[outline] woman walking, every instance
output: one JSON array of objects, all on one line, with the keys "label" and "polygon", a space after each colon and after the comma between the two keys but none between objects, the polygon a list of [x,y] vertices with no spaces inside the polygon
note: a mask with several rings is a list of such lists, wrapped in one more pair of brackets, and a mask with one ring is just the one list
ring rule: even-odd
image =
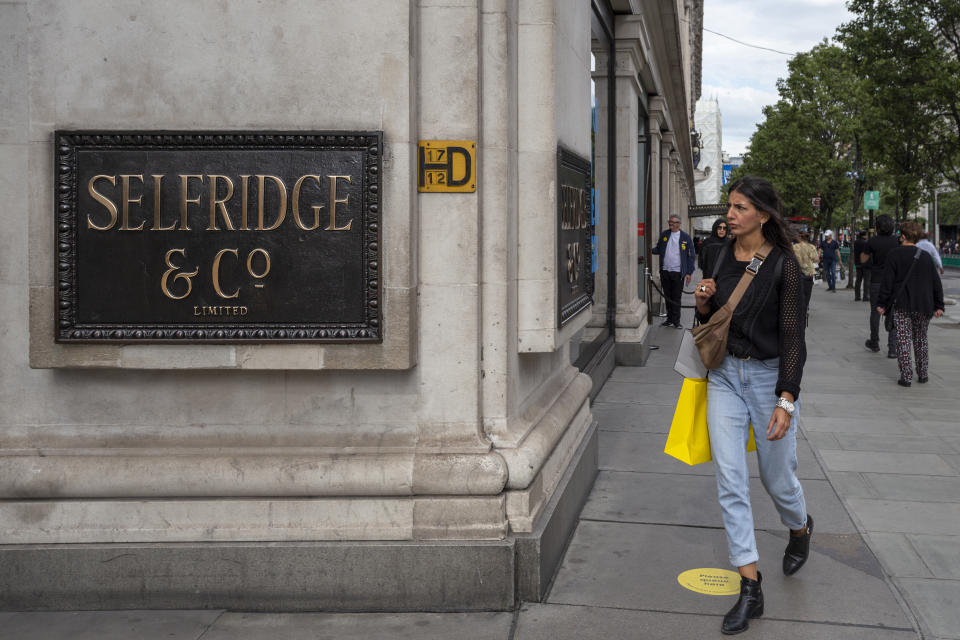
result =
[{"label": "woman walking", "polygon": [[714,222],[712,228],[711,235],[704,240],[699,257],[699,266],[704,277],[711,276],[713,266],[721,245],[723,245],[728,236],[727,233],[728,226],[726,220],[719,219]]},{"label": "woman walking", "polygon": [[898,384],[905,387],[911,386],[912,374],[910,347],[914,350],[918,383],[927,383],[928,377],[929,353],[927,335],[930,318],[943,316],[944,310],[943,290],[936,266],[928,253],[915,246],[922,237],[922,227],[916,221],[908,221],[901,224],[901,246],[893,249],[887,254],[877,309],[878,314],[892,313],[896,335],[896,350],[900,375]]},{"label": "woman walking", "polygon": [[720,367],[709,371],[707,419],[730,560],[741,576],[740,598],[723,619],[721,630],[724,634],[740,633],[748,628],[748,620],[763,615],[764,605],[749,488],[746,446],[750,422],[754,425],[761,481],[790,533],[781,568],[787,576],[796,573],[807,560],[814,519],[807,515],[804,493],[797,477],[796,419],[802,374],[806,356],[804,329],[804,299],[801,271],[792,249],[792,233],[782,217],[780,199],[769,181],[747,175],[732,184],[729,191],[728,228],[735,238],[727,242],[717,257],[720,263],[717,279],[703,279],[695,291],[698,320],[705,323],[728,299],[748,267],[757,272],[733,314],[727,342],[728,353]]},{"label": "woman walking", "polygon": [[801,270],[805,304],[805,309],[809,309],[809,303],[811,298],[818,257],[818,250],[810,241],[810,233],[805,231],[799,234],[799,240],[794,246],[794,254],[798,261]]}]

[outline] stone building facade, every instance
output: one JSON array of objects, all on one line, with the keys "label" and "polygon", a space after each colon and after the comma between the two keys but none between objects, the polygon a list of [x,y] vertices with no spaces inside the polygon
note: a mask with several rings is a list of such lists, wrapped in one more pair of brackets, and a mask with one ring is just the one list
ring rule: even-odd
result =
[{"label": "stone building facade", "polygon": [[[615,361],[640,363],[649,320],[639,259],[650,260],[649,240],[670,213],[683,213],[693,200],[689,124],[698,87],[699,33],[691,33],[689,14],[699,3],[679,0],[409,0],[188,1],[27,0],[0,3],[0,190],[6,204],[0,215],[0,514],[0,606],[7,609],[221,607],[268,610],[501,609],[542,596],[597,469],[596,429],[589,402]],[[61,132],[377,132],[379,228],[373,228],[380,341],[57,340],[64,303],[64,257],[90,260],[64,221],[64,197],[111,189],[120,203],[119,182],[79,188],[60,182],[67,146]],[[563,154],[586,161],[593,187],[591,276],[593,304],[561,320],[565,289],[574,279],[561,256],[563,198],[557,176]],[[476,191],[438,194],[418,191],[419,143],[434,139],[475,143]],[[148,201],[146,185],[127,180],[122,195],[124,215]],[[208,207],[215,229],[217,180],[208,201],[183,195],[183,209]],[[76,294],[83,305],[97,297],[93,286]],[[139,269],[118,259],[117,270]]]}]

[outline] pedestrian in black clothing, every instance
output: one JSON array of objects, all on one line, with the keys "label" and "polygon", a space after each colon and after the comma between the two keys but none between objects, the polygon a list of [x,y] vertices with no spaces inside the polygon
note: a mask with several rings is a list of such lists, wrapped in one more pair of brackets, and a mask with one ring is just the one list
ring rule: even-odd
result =
[{"label": "pedestrian in black clothing", "polygon": [[704,278],[712,277],[711,275],[719,249],[728,237],[727,232],[728,225],[726,219],[719,219],[714,222],[712,228],[711,235],[703,241],[698,261],[700,269]]},{"label": "pedestrian in black clothing", "polygon": [[922,236],[922,227],[916,221],[908,221],[901,224],[902,245],[887,253],[877,311],[881,314],[892,312],[897,340],[897,355],[900,374],[898,384],[907,387],[911,386],[912,372],[910,350],[912,344],[916,360],[916,369],[919,383],[926,383],[928,379],[929,354],[927,332],[930,318],[943,316],[944,310],[943,290],[936,266],[929,254],[915,246]]},{"label": "pedestrian in black clothing", "polygon": [[[854,242],[853,253],[853,257],[856,273],[854,286],[855,294],[855,301],[865,300],[869,300],[870,277],[869,260],[865,262],[861,262],[861,254],[865,253],[867,242],[867,231],[859,231],[857,240]],[[861,298],[861,285],[863,294]]]},{"label": "pedestrian in black clothing", "polygon": [[[869,260],[871,272],[870,293],[870,302],[871,308],[869,325],[870,329],[870,338],[864,343],[867,349],[874,352],[880,352],[879,338],[880,314],[877,310],[881,285],[882,283],[886,257],[889,252],[899,246],[899,240],[893,233],[895,226],[893,218],[886,214],[880,214],[875,221],[878,234],[868,240],[865,250],[861,255],[861,261]],[[888,358],[897,358],[895,332],[888,332],[887,340]]]}]

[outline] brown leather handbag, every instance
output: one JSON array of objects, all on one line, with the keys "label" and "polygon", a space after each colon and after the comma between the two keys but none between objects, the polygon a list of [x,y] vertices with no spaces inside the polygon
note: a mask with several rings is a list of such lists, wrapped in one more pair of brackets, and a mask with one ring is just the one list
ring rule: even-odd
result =
[{"label": "brown leather handbag", "polygon": [[755,254],[736,287],[726,303],[714,312],[710,319],[705,323],[692,329],[695,344],[700,354],[701,359],[706,369],[711,370],[721,365],[727,353],[726,347],[729,328],[733,313],[746,290],[753,280],[773,246],[766,242]]}]

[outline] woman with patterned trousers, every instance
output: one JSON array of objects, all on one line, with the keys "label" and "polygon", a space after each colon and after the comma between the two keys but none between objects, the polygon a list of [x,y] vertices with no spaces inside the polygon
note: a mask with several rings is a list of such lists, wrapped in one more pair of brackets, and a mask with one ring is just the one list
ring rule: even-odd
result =
[{"label": "woman with patterned trousers", "polygon": [[930,317],[941,317],[945,311],[942,284],[931,256],[914,245],[922,238],[922,227],[916,221],[908,221],[901,224],[902,244],[887,254],[877,310],[882,315],[889,312],[893,313],[900,377],[897,384],[906,387],[911,386],[912,373],[910,349],[912,344],[916,360],[917,383],[926,383],[928,379],[929,352],[927,336]]},{"label": "woman with patterned trousers", "polygon": [[[783,573],[791,576],[807,561],[814,520],[807,514],[803,490],[797,477],[796,416],[801,379],[806,357],[804,329],[805,304],[801,270],[792,250],[793,234],[782,217],[780,198],[770,183],[761,178],[746,175],[732,184],[729,191],[728,228],[733,237],[719,253],[716,278],[704,279],[695,290],[697,318],[705,323],[728,299],[749,265],[756,273],[733,314],[727,342],[728,356],[708,374],[707,418],[720,502],[731,562],[741,574],[740,598],[723,619],[721,630],[724,634],[737,634],[748,628],[749,619],[762,616],[764,605],[749,488],[746,447],[750,423],[754,429],[761,480],[790,534],[782,562]],[[763,249],[769,250],[761,263],[758,254]]]}]

